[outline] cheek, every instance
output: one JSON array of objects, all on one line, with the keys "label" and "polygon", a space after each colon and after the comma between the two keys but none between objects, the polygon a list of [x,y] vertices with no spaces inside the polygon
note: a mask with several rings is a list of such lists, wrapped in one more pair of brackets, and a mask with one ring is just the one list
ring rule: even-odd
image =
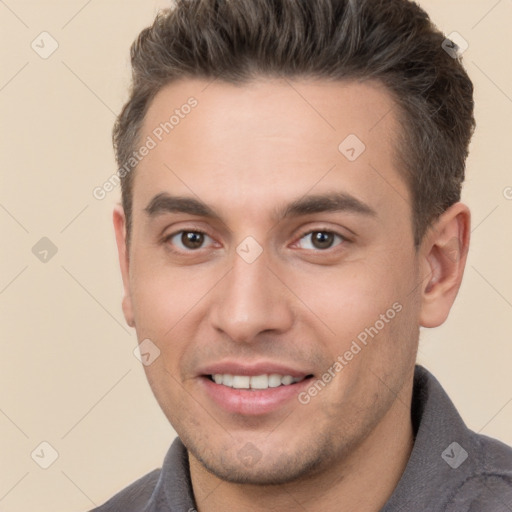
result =
[{"label": "cheek", "polygon": [[152,261],[151,255],[142,255],[134,263],[133,280],[131,284],[131,293],[138,334],[147,337],[159,339],[166,339],[186,315],[193,314],[195,310],[212,285],[210,284],[212,280],[207,271],[197,269],[192,271],[188,268],[172,268],[163,261]]},{"label": "cheek", "polygon": [[317,320],[325,323],[325,330],[339,339],[346,340],[355,336],[367,327],[374,324],[402,296],[397,278],[386,268],[382,269],[365,261],[349,262],[336,268],[322,269],[313,275],[303,274],[295,276],[295,283],[294,290]]},{"label": "cheek", "polygon": [[[158,359],[149,366],[144,367],[147,379],[153,393],[161,409],[174,428],[179,431],[183,430],[182,426],[184,422],[193,423],[200,412],[198,402],[198,396],[191,400],[191,395],[190,391],[186,391],[177,373],[171,366],[173,364],[171,360],[163,354]],[[186,428],[190,428],[189,424]]]}]

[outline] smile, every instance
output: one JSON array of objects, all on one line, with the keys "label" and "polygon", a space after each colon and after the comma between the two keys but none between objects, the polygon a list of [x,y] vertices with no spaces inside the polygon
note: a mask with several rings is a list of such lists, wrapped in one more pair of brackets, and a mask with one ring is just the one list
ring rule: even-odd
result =
[{"label": "smile", "polygon": [[217,407],[230,414],[241,415],[248,417],[254,417],[278,412],[284,407],[297,407],[298,401],[297,396],[306,389],[313,377],[311,374],[305,374],[293,376],[287,373],[258,373],[254,375],[242,375],[234,373],[205,373],[198,380],[201,391]]},{"label": "smile", "polygon": [[294,377],[290,375],[270,374],[265,374],[253,376],[225,374],[212,374],[209,378],[217,384],[229,387],[229,388],[238,389],[263,390],[270,388],[276,388],[280,386],[288,386],[300,382],[307,377]]}]

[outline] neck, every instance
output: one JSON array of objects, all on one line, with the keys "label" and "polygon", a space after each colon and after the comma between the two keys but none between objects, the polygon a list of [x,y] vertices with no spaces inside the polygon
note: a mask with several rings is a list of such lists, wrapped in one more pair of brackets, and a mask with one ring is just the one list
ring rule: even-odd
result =
[{"label": "neck", "polygon": [[221,480],[206,470],[198,460],[189,453],[191,479],[198,512],[222,512],[226,510],[237,510],[237,512],[252,512],[274,510],[282,512],[291,512],[300,509],[327,512],[347,512],[355,510],[359,512],[379,512],[391,496],[406,467],[414,442],[410,408],[413,384],[411,379],[407,389],[402,389],[393,405],[375,428],[351,454],[317,474],[285,485],[263,486],[235,484]]}]

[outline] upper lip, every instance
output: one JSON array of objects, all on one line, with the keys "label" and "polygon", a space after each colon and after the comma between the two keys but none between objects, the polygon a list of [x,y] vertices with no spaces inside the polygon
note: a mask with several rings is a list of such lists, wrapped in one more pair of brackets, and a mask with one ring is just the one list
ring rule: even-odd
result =
[{"label": "upper lip", "polygon": [[226,361],[205,366],[200,368],[198,372],[200,376],[208,375],[223,374],[250,376],[255,376],[269,374],[289,375],[295,378],[301,378],[312,374],[311,372],[292,367],[287,365],[273,362],[267,362],[263,361],[250,363],[248,362]]}]

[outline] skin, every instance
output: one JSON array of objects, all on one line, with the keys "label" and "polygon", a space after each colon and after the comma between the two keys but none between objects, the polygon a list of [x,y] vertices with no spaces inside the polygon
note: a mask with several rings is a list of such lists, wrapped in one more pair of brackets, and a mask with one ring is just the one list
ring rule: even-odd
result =
[{"label": "skin", "polygon": [[[470,214],[465,204],[455,203],[431,227],[417,250],[413,244],[411,195],[397,168],[394,141],[399,130],[392,98],[379,83],[260,79],[242,86],[188,79],[167,85],[154,97],[142,126],[141,141],[192,95],[199,103],[137,166],[133,192],[133,220],[130,247],[126,247],[125,217],[121,206],[116,206],[113,217],[124,287],[123,311],[128,324],[136,329],[139,342],[149,337],[162,353],[145,371],[158,403],[189,451],[190,473],[199,512],[275,510],[378,511],[390,497],[405,468],[413,444],[410,405],[420,326],[434,327],[444,323],[460,286],[469,242]],[[277,411],[257,416],[227,413],[205,394],[198,377],[200,367],[229,358],[244,361],[277,361],[321,377],[362,331],[371,326],[396,302],[403,308],[306,406],[293,398]],[[350,211],[324,211],[276,220],[275,211],[301,197],[337,192],[348,193],[375,211],[373,216]],[[151,216],[144,210],[156,195],[164,193],[201,200],[217,214],[218,219],[181,212],[164,212]],[[367,149],[352,163],[337,148],[348,134],[357,134]],[[198,250],[180,244],[181,236],[163,239],[174,232],[198,230],[208,233]],[[257,241],[263,253],[249,264],[235,250],[249,235]],[[332,245],[319,247],[308,233],[316,230],[326,234]],[[255,458],[249,464],[239,455],[249,446]]]}]

